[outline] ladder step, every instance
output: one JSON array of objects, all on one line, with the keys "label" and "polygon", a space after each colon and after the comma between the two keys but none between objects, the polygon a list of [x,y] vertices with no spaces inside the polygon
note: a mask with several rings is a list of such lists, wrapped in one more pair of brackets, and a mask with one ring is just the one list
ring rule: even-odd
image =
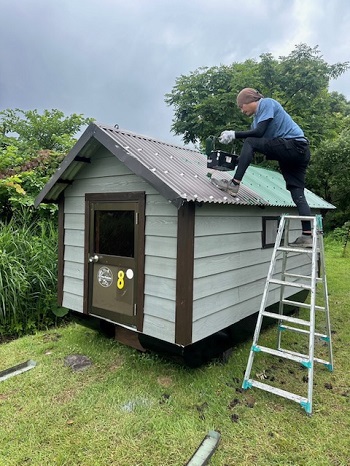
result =
[{"label": "ladder step", "polygon": [[291,215],[287,214],[289,215],[284,215],[284,216],[286,220],[290,220],[290,219],[302,221],[306,220],[312,221],[312,222],[316,220],[315,218],[316,217],[312,215],[310,216],[305,216],[295,215]]},{"label": "ladder step", "polygon": [[[290,247],[280,246],[276,248],[278,252],[279,251],[285,252],[304,253],[311,254],[313,253],[313,249],[311,248],[302,248]],[[318,252],[318,249],[317,250]]]},{"label": "ladder step", "polygon": [[247,382],[248,385],[254,387],[261,389],[266,391],[280,396],[291,400],[300,403],[307,403],[308,399],[304,397],[298,395],[285,390],[280,389],[264,383],[251,379],[250,378]]},{"label": "ladder step", "polygon": [[[306,303],[283,299],[282,302],[284,304],[299,307],[307,309],[311,309],[311,305]],[[315,305],[315,310],[319,310],[324,311],[326,310],[326,308],[322,306],[319,306]]]},{"label": "ladder step", "polygon": [[[289,350],[283,349],[279,350],[285,354],[285,355],[289,355],[294,356],[300,358],[304,361],[307,361],[308,363],[307,356],[307,355]],[[328,366],[328,365],[332,364],[330,362],[319,358],[313,357],[314,362],[320,363]],[[286,359],[290,359],[286,356],[282,356],[285,357]]]},{"label": "ladder step", "polygon": [[281,350],[284,354],[284,357],[288,358],[286,355],[295,357],[300,358],[304,361],[305,360],[309,361],[309,359],[307,359],[308,356],[304,354],[290,350],[280,348],[280,352]]},{"label": "ladder step", "polygon": [[289,282],[281,280],[275,279],[270,279],[269,282],[275,284],[281,285],[288,286],[310,290],[313,288],[309,285],[293,282]]},{"label": "ladder step", "polygon": [[298,278],[309,279],[307,280],[311,279],[311,276],[300,275],[291,273],[285,273],[284,275],[285,277]]},{"label": "ladder step", "polygon": [[[310,335],[310,331],[305,329],[297,328],[285,325],[280,325],[280,329],[283,330],[288,330],[293,331],[299,333]],[[321,338],[326,340],[329,337],[325,334],[323,334],[315,332],[314,335],[316,337]]]},{"label": "ladder step", "polygon": [[[300,278],[310,280],[313,278],[311,276],[301,275],[290,273],[285,273],[284,276],[287,277],[296,278]],[[323,279],[320,277],[316,277],[316,282],[323,282]]]},{"label": "ladder step", "polygon": [[261,352],[273,355],[282,358],[294,361],[304,365],[309,364],[309,360],[307,356],[308,355],[303,355],[298,353],[294,353],[286,350],[277,350],[270,348],[258,345],[256,345],[252,347],[252,351],[257,352]]},{"label": "ladder step", "polygon": [[331,362],[329,361],[324,360],[319,358],[314,358],[314,361],[325,365],[331,370],[333,370],[332,368],[333,366]]},{"label": "ladder step", "polygon": [[262,311],[262,315],[268,317],[278,320],[286,321],[287,322],[305,326],[310,327],[310,322],[305,320],[289,316],[282,314],[274,313],[266,311]]}]

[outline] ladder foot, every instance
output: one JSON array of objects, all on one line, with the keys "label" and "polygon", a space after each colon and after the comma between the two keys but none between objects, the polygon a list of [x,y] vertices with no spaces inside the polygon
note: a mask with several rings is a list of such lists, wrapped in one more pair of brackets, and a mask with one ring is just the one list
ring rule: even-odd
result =
[{"label": "ladder foot", "polygon": [[312,363],[309,359],[309,361],[303,361],[301,362],[302,366],[307,367],[305,368],[311,369],[312,367]]},{"label": "ladder foot", "polygon": [[302,408],[307,412],[305,413],[311,414],[312,412],[311,403],[307,401],[308,402],[301,401],[300,404]]},{"label": "ladder foot", "polygon": [[244,380],[242,384],[242,388],[246,390],[252,387],[252,383],[248,380]]}]

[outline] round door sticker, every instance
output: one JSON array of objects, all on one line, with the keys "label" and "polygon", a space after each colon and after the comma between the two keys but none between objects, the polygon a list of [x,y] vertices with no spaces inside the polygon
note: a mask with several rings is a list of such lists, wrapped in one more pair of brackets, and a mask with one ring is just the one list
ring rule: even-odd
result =
[{"label": "round door sticker", "polygon": [[98,270],[97,277],[98,282],[101,286],[106,288],[112,285],[113,279],[113,274],[110,268],[105,266],[103,266]]},{"label": "round door sticker", "polygon": [[128,269],[127,268],[126,275],[128,279],[132,279],[134,275],[134,274],[132,269]]}]

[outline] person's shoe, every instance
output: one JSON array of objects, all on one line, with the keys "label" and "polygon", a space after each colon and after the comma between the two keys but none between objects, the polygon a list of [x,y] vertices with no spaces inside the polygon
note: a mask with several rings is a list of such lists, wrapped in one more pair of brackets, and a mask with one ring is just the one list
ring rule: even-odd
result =
[{"label": "person's shoe", "polygon": [[289,244],[290,247],[305,248],[312,248],[313,244],[313,240],[311,235],[301,235],[301,236],[297,238],[294,242],[290,243]]},{"label": "person's shoe", "polygon": [[237,195],[237,194],[239,190],[239,184],[234,184],[232,180],[222,179],[217,179],[212,177],[211,180],[212,183],[221,190],[226,192],[233,196]]}]

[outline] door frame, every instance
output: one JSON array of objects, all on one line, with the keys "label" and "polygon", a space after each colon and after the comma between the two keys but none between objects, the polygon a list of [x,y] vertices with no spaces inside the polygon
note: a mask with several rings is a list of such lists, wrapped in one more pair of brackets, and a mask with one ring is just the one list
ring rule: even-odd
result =
[{"label": "door frame", "polygon": [[[143,328],[144,308],[144,282],[145,246],[145,192],[122,192],[118,193],[85,193],[85,226],[84,249],[84,291],[83,310],[84,314],[89,314],[89,295],[90,291],[89,262],[90,228],[90,211],[91,213],[90,204],[93,202],[103,202],[114,203],[133,202],[138,204],[138,211],[137,229],[135,249],[136,276],[135,291],[136,317],[136,330],[142,332]],[[116,326],[119,323],[115,322]],[[108,320],[101,317],[101,319]]]}]

